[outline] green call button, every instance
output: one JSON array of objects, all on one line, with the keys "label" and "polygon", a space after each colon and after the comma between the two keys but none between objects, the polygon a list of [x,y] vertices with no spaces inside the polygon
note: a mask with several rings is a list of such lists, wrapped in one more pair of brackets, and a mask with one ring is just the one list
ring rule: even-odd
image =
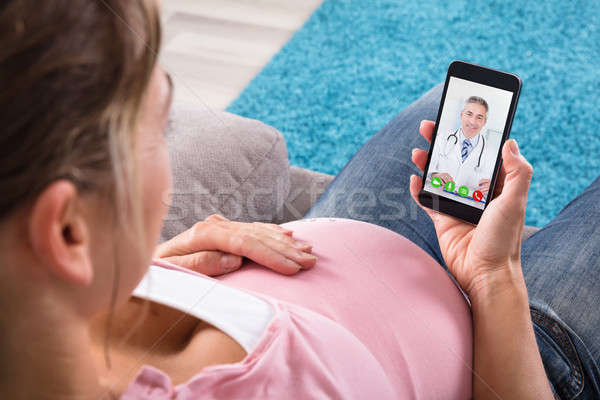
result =
[{"label": "green call button", "polygon": [[460,186],[458,190],[458,194],[461,196],[465,197],[469,195],[469,191],[467,186]]},{"label": "green call button", "polygon": [[455,186],[455,185],[453,181],[449,181],[445,183],[444,190],[450,192],[454,192]]},{"label": "green call button", "polygon": [[440,187],[442,184],[442,182],[440,178],[438,177],[433,177],[431,181],[432,186],[438,188],[436,187]]}]

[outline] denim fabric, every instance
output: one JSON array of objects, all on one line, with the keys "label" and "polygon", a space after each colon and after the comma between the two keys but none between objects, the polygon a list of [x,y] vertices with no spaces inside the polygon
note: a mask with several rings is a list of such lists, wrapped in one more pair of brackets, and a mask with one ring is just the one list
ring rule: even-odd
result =
[{"label": "denim fabric", "polygon": [[[600,225],[591,221],[600,221],[600,177],[583,193],[574,200],[551,222],[522,244],[522,264],[529,293],[531,315],[539,349],[549,381],[556,397],[560,399],[600,399],[600,372],[598,368],[600,357]],[[443,86],[438,85],[404,110],[360,149],[336,177],[304,218],[335,217],[356,219],[380,225],[401,234],[419,246],[446,268],[431,219],[413,202],[408,189],[410,175],[421,173],[411,162],[411,150],[417,147],[428,149],[429,145],[417,132],[422,119],[435,120]]]}]

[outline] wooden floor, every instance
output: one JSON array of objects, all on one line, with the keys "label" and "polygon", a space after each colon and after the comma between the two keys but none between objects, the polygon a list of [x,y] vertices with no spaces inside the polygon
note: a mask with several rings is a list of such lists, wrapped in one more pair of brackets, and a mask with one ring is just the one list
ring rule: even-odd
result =
[{"label": "wooden floor", "polygon": [[315,9],[321,4],[322,0],[163,0],[163,15],[164,31],[161,64],[173,77],[176,87],[175,101],[190,102],[216,110],[221,110],[227,107],[272,57],[304,23]]}]

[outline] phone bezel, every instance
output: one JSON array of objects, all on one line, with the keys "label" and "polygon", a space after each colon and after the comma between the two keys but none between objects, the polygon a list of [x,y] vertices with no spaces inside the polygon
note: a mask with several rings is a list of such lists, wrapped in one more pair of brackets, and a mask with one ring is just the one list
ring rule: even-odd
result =
[{"label": "phone bezel", "polygon": [[[511,103],[497,156],[493,174],[490,184],[489,192],[493,195],[502,162],[501,153],[504,142],[508,139],[512,125],[522,85],[522,81],[517,75],[461,61],[453,61],[449,66],[433,133],[427,161],[424,172],[424,178],[427,176],[432,155],[432,150],[438,133],[438,129],[449,83],[450,77],[454,77],[513,92]],[[485,209],[490,203],[491,199],[485,203],[483,210],[424,190],[425,179],[423,179],[420,191],[418,196],[420,203],[424,206],[476,225],[479,221]]]}]

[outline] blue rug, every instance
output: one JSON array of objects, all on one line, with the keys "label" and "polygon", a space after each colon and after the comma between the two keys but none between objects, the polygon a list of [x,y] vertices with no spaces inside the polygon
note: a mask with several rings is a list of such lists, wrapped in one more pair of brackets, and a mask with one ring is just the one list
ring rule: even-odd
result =
[{"label": "blue rug", "polygon": [[577,195],[600,173],[600,4],[598,0],[552,1],[452,0],[443,2],[383,0],[327,0],[228,108],[231,112],[265,121],[282,131],[287,141],[291,164],[328,173],[336,174],[364,142],[406,106],[443,79],[449,62],[456,58],[516,73],[523,79],[524,85],[512,133],[535,169],[528,205],[527,224],[543,226]]}]

